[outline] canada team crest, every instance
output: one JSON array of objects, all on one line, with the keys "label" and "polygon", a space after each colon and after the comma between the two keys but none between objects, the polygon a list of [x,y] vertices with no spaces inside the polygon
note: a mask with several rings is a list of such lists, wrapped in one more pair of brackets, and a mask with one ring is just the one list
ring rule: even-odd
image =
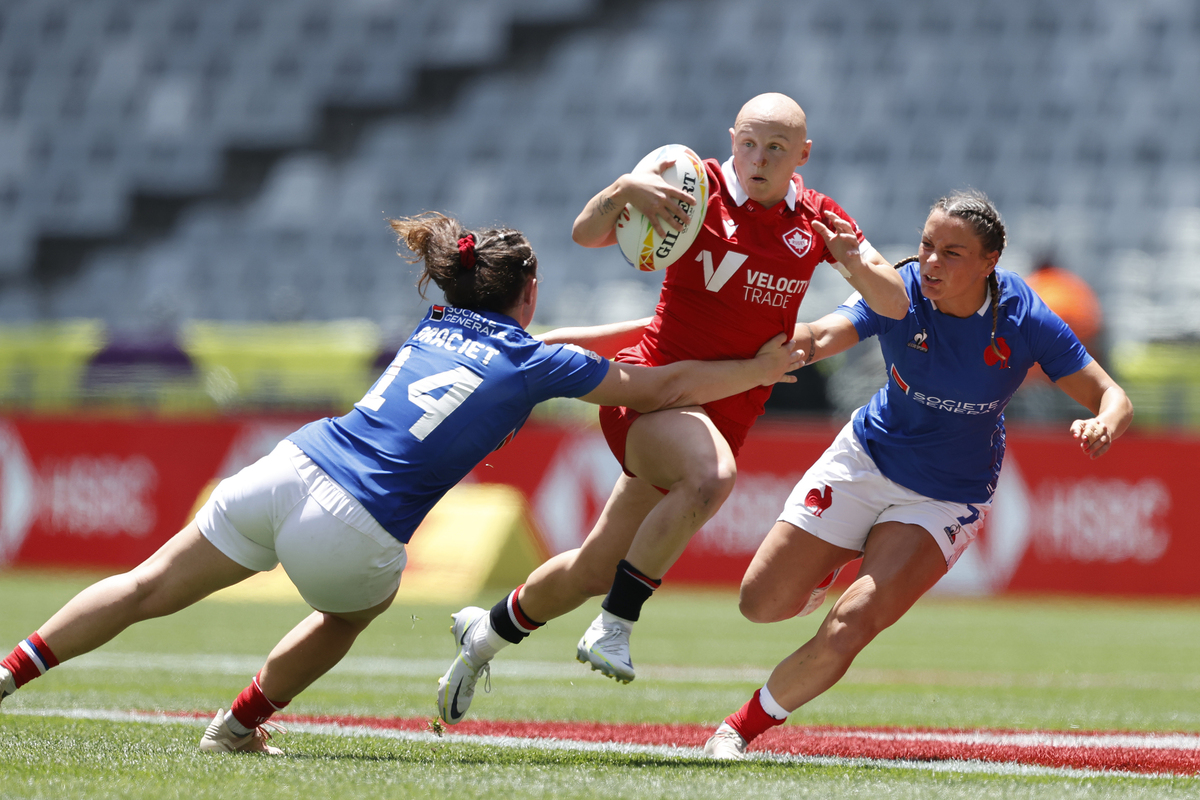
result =
[{"label": "canada team crest", "polygon": [[793,252],[799,257],[803,257],[810,251],[812,244],[812,235],[804,231],[799,227],[795,227],[787,232],[783,237],[783,241],[789,248]]}]

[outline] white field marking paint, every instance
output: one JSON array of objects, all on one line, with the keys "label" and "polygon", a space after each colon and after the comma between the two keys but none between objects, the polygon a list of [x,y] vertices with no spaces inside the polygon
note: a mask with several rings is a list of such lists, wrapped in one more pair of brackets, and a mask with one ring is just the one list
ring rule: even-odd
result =
[{"label": "white field marking paint", "polygon": [[[424,743],[451,742],[499,747],[647,755],[708,761],[701,748],[566,740],[456,734],[449,732],[439,739],[433,733],[378,728],[367,725],[345,725],[321,723],[287,722],[286,729],[293,732],[360,738],[375,738]],[[1007,762],[969,761],[920,761],[750,753],[747,760],[786,764],[805,764],[818,766],[883,768],[935,773],[976,774],[1029,777],[1090,778],[1106,777],[1187,780],[1187,776],[1168,773],[1140,773],[1048,767]],[[123,723],[182,724],[198,728],[206,726],[211,718],[189,718],[151,712],[49,708],[45,709],[6,709],[6,714],[42,717],[58,717]]]},{"label": "white field marking paint", "polygon": [[[1116,688],[1179,691],[1200,691],[1200,675],[1150,674],[977,673],[934,670],[888,670],[851,667],[841,683],[869,685],[911,685],[979,688],[1033,688],[1066,689]],[[255,674],[267,656],[238,656],[207,654],[189,655],[99,651],[84,655],[63,664],[58,669],[72,668],[136,670],[165,670],[198,674]],[[450,653],[443,659],[417,659],[348,656],[331,670],[332,674],[373,676],[388,675],[400,677],[441,677],[452,657]],[[682,667],[659,665],[638,665],[639,675],[660,682],[709,684],[746,682],[761,683],[769,673],[769,667]],[[552,662],[500,658],[492,662],[492,675],[514,680],[556,678],[570,679],[579,677],[586,668],[572,661]]]}]

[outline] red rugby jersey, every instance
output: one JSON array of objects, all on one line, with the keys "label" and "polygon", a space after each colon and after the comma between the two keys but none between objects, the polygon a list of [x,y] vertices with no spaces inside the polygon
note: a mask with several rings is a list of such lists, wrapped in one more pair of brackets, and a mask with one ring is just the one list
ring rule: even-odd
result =
[{"label": "red rugby jersey", "polygon": [[[655,317],[639,343],[618,353],[617,360],[648,365],[660,365],[686,359],[714,360],[752,357],[768,339],[780,332],[792,334],[801,302],[818,263],[835,261],[819,234],[812,230],[813,219],[823,220],[827,209],[851,223],[861,242],[864,238],[855,221],[832,199],[805,187],[799,174],[792,175],[792,186],[785,199],[769,209],[748,198],[735,177],[731,159],[723,165],[713,159],[705,159],[711,190],[704,222],[695,242],[666,272]],[[748,427],[762,411],[771,387],[760,387],[710,404],[705,407]]]}]

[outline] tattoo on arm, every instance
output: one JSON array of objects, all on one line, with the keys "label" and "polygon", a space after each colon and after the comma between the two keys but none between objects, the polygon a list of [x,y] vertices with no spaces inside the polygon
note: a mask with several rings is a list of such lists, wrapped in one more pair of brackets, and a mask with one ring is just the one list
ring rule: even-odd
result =
[{"label": "tattoo on arm", "polygon": [[602,194],[597,196],[595,203],[596,210],[601,217],[609,214],[616,210],[616,205],[609,197]]}]

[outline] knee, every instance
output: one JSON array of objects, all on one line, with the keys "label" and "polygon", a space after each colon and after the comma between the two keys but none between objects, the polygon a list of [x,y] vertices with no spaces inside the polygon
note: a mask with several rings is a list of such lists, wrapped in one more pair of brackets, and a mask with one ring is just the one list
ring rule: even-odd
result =
[{"label": "knee", "polygon": [[874,639],[888,625],[868,609],[840,609],[836,605],[825,625],[825,638],[827,647],[844,658],[852,659]]},{"label": "knee", "polygon": [[695,469],[671,490],[683,489],[691,495],[694,506],[708,517],[712,516],[728,498],[734,489],[737,473],[736,464],[731,458],[720,459],[713,463],[694,465]]},{"label": "knee", "polygon": [[108,578],[103,583],[116,590],[117,595],[124,599],[127,607],[131,609],[136,619],[150,619],[169,615],[178,611],[183,607],[171,591],[171,587],[160,575],[136,568],[129,572]]},{"label": "knee", "polygon": [[795,614],[789,614],[774,597],[755,586],[743,583],[739,596],[739,612],[748,620],[755,623],[768,623],[781,621],[787,619]]}]

